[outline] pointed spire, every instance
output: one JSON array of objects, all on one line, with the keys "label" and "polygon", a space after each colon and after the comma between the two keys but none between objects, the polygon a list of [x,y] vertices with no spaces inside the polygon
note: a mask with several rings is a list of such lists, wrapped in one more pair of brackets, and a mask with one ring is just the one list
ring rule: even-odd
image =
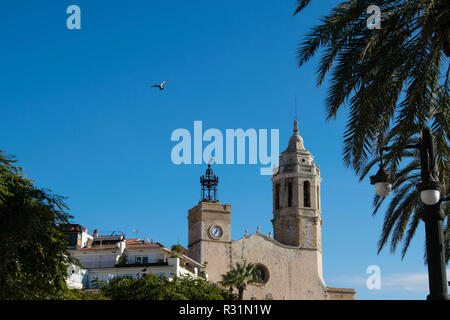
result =
[{"label": "pointed spire", "polygon": [[288,152],[294,152],[300,150],[305,150],[303,143],[303,138],[299,135],[298,122],[295,118],[294,122],[294,125],[293,134],[290,139],[289,141],[288,148],[285,150]]},{"label": "pointed spire", "polygon": [[296,95],[294,95],[294,120],[298,120],[297,114],[298,116],[297,104]]},{"label": "pointed spire", "polygon": [[294,135],[299,135],[298,124],[298,123],[297,119],[294,119],[294,129],[293,131]]}]

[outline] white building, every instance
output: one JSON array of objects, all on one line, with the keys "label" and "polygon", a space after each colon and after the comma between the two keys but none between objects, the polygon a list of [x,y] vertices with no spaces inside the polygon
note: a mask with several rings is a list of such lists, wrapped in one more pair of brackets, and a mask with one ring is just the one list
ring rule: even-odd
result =
[{"label": "white building", "polygon": [[95,229],[93,236],[87,234],[87,229],[79,225],[68,225],[64,231],[70,242],[68,250],[72,257],[79,261],[81,267],[73,265],[69,267],[67,283],[69,288],[84,289],[95,287],[95,279],[107,282],[116,277],[126,277],[134,279],[146,274],[154,273],[164,277],[184,276],[189,275],[196,278],[208,279],[204,271],[205,266],[181,253],[174,252],[157,242],[134,239],[127,239],[122,235],[99,236]]}]

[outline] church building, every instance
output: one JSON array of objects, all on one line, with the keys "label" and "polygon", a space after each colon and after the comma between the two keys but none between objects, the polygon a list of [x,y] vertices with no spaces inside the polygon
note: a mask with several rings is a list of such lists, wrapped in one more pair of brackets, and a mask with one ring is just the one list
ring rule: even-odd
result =
[{"label": "church building", "polygon": [[293,132],[287,148],[279,157],[279,166],[271,178],[273,187],[273,232],[267,236],[261,233],[259,227],[255,234],[250,235],[246,232],[243,238],[236,240],[231,240],[231,204],[221,204],[217,199],[218,180],[209,164],[205,175],[201,177],[202,193],[202,200],[188,212],[188,243],[189,257],[200,263],[207,262],[206,271],[210,281],[219,282],[227,271],[237,263],[245,262],[254,264],[260,279],[258,283],[248,286],[244,294],[244,299],[309,300],[333,300],[356,299],[355,289],[331,288],[326,285],[323,277],[321,232],[322,228],[321,195],[321,183],[320,170],[310,152],[305,149],[302,138],[299,134],[298,124],[295,119]]}]

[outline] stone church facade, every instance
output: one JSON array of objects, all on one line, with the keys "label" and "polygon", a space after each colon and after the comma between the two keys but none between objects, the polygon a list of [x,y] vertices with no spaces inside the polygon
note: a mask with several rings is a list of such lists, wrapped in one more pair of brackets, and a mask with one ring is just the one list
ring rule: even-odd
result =
[{"label": "stone church facade", "polygon": [[279,167],[272,177],[273,191],[273,235],[266,236],[259,231],[251,235],[245,234],[243,238],[235,241],[231,239],[231,204],[223,204],[216,200],[216,191],[218,180],[209,165],[206,174],[201,179],[203,195],[201,201],[188,212],[188,243],[189,257],[201,263],[207,262],[206,271],[211,281],[219,282],[222,275],[237,263],[253,263],[260,274],[261,282],[247,287],[243,299],[309,300],[356,299],[356,291],[352,289],[334,288],[326,286],[323,277],[321,231],[322,227],[320,189],[321,180],[319,167],[315,164],[313,155],[305,149],[302,138],[299,134],[297,121],[294,121],[294,129],[287,148],[279,157]]}]

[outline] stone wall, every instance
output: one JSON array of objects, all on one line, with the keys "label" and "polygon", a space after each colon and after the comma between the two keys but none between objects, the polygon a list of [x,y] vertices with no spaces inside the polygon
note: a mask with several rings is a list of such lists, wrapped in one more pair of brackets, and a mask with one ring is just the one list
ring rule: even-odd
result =
[{"label": "stone wall", "polygon": [[301,249],[284,245],[260,233],[255,234],[232,242],[232,255],[233,265],[237,262],[241,263],[245,261],[255,264],[261,264],[267,268],[269,275],[268,280],[266,283],[248,287],[244,294],[244,299],[253,299],[262,300],[267,299],[284,300],[307,300],[309,299],[320,300],[328,299],[327,289],[322,277],[322,259],[321,252],[317,250]]}]

